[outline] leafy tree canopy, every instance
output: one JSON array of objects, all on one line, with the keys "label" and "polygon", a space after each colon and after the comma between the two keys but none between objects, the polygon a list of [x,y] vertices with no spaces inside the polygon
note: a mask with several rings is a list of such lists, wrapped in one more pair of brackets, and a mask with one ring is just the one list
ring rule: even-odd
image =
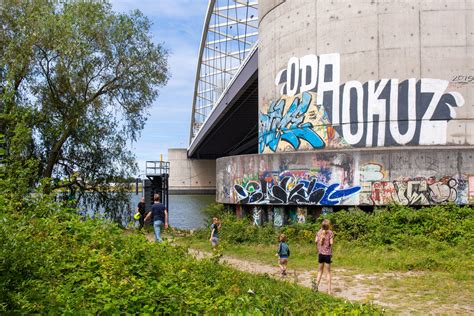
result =
[{"label": "leafy tree canopy", "polygon": [[136,170],[134,155],[128,148],[130,143],[137,140],[146,120],[147,111],[158,95],[158,88],[164,85],[168,78],[167,51],[160,45],[152,42],[150,31],[150,21],[138,11],[127,14],[113,12],[110,3],[81,1],[71,2],[5,0],[0,11],[0,104],[1,110],[0,133],[5,135],[6,165],[7,178],[25,181],[32,187],[43,181],[46,192],[63,187],[72,194],[90,192],[89,197],[95,194],[94,200],[107,208],[112,208],[111,202],[124,201],[125,196],[119,192],[109,193],[111,183],[116,183],[115,192],[120,188],[119,181],[130,177]]}]

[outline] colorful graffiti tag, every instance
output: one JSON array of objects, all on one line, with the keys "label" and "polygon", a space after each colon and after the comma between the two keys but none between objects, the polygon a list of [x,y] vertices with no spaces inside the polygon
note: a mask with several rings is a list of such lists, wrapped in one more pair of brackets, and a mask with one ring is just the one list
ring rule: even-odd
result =
[{"label": "colorful graffiti tag", "polygon": [[443,178],[437,180],[435,177],[425,178],[420,177],[411,179],[396,181],[378,181],[372,183],[371,199],[373,205],[381,205],[393,203],[403,205],[421,205],[438,204],[451,202],[455,202],[457,198],[457,190],[458,180],[449,177]]},{"label": "colorful graffiti tag", "polygon": [[[311,147],[321,149],[327,145],[331,145],[336,148],[336,144],[342,141],[340,137],[331,126],[326,112],[322,106],[315,105],[314,100],[315,99],[311,93],[305,92],[300,97],[288,98],[283,97],[276,102],[272,102],[268,110],[267,114],[260,113],[259,148],[260,152],[264,152],[267,146],[272,152],[276,151],[279,145],[280,141],[284,141],[290,145],[294,149],[300,148],[301,140],[306,141]],[[317,126],[311,122],[320,122]],[[307,123],[308,119],[312,121]],[[307,110],[311,107],[311,111]],[[290,106],[286,107],[287,103]]]},{"label": "colorful graffiti tag", "polygon": [[261,137],[259,141],[260,147],[260,151],[263,152],[265,146],[268,146],[271,150],[275,151],[280,140],[286,141],[295,149],[299,148],[300,143],[300,139],[303,139],[313,146],[313,148],[323,148],[325,144],[322,140],[312,129],[313,125],[310,123],[303,123],[305,119],[305,115],[310,105],[311,97],[310,93],[303,93],[301,99],[295,98],[285,113],[284,113],[286,102],[282,99],[271,104],[266,115],[261,115],[260,120],[263,130]]},{"label": "colorful graffiti tag", "polygon": [[[309,152],[255,155],[224,158],[220,160],[218,191],[226,192],[230,191],[230,195],[218,194],[219,202],[246,205],[275,205],[274,211],[282,205],[319,205],[328,207],[342,205],[387,205],[391,204],[410,205],[428,205],[454,203],[459,204],[472,204],[474,200],[474,174],[470,150],[465,149],[454,152],[448,149],[435,151],[427,150],[401,153],[397,151],[386,153],[381,151],[361,152],[353,151],[346,153],[323,152],[319,153]],[[467,170],[467,173],[458,173],[458,170]],[[293,207],[296,215],[299,207]],[[270,208],[261,208],[267,212]],[[433,161],[443,162],[438,164]]]},{"label": "colorful graffiti tag", "polygon": [[248,181],[245,185],[235,184],[234,188],[238,196],[238,202],[244,204],[309,204],[332,205],[340,204],[341,201],[351,196],[360,191],[360,186],[342,186],[338,183],[326,184],[318,181],[313,177],[306,179],[297,178],[293,176],[282,176],[280,180],[270,184],[264,180],[256,181]]},{"label": "colorful graffiti tag", "polygon": [[[457,117],[455,108],[464,106],[464,98],[459,92],[445,92],[449,84],[449,80],[423,78],[419,80],[412,78],[401,82],[397,79],[370,80],[365,83],[357,81],[348,81],[341,85],[340,78],[340,54],[326,54],[321,56],[309,55],[300,58],[292,57],[288,62],[288,67],[277,74],[275,84],[280,87],[281,98],[266,107],[262,106],[260,116],[259,147],[260,153],[267,152],[287,151],[291,149],[281,145],[280,139],[291,145],[293,150],[308,150],[325,148],[338,148],[347,146],[358,147],[370,147],[447,144],[447,122]],[[320,130],[329,129],[332,133],[341,139],[334,144],[325,142]],[[315,92],[316,97],[312,99],[308,91]],[[285,112],[286,103],[291,104]],[[302,144],[301,139],[307,141]]]},{"label": "colorful graffiti tag", "polygon": [[458,191],[465,191],[465,180],[448,176],[438,178],[434,176],[428,177],[407,177],[396,180],[389,180],[382,165],[375,163],[369,163],[362,166],[360,174],[363,185],[360,194],[360,203],[367,205],[385,205],[393,203],[403,205],[424,205],[462,202],[460,198],[462,197]]}]

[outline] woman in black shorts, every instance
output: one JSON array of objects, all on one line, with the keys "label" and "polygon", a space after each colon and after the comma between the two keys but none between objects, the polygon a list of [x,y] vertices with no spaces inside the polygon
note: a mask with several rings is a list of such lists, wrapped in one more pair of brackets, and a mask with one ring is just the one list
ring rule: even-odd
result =
[{"label": "woman in black shorts", "polygon": [[316,235],[315,242],[318,248],[318,264],[319,262],[317,280],[313,287],[314,290],[317,291],[320,283],[320,281],[326,267],[327,272],[328,282],[328,294],[331,294],[331,280],[332,282],[331,268],[332,248],[334,240],[334,234],[332,230],[330,230],[330,221],[326,219],[322,222],[321,228]]}]

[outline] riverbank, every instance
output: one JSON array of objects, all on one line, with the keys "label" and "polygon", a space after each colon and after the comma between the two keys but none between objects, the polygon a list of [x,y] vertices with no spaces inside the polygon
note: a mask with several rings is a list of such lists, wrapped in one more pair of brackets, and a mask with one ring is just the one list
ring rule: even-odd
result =
[{"label": "riverbank", "polygon": [[98,219],[84,220],[70,208],[54,201],[54,197],[33,196],[30,200],[22,200],[23,204],[10,204],[8,199],[0,194],[0,244],[0,314],[233,314],[275,314],[279,315],[298,314],[381,314],[379,308],[368,304],[352,303],[303,288],[289,282],[278,281],[264,275],[251,275],[217,263],[215,258],[197,260],[182,247],[148,242],[143,233],[133,230],[125,231],[116,224]]},{"label": "riverbank", "polygon": [[[364,257],[360,255],[358,264],[347,264],[357,260],[350,255],[362,249],[354,249],[350,252],[343,254],[340,247],[338,253],[340,257],[335,259],[333,263],[333,295],[340,298],[360,302],[371,302],[384,308],[390,313],[401,314],[413,313],[422,314],[474,314],[474,274],[470,271],[452,272],[417,270],[412,271],[391,269],[378,266],[361,266],[364,262]],[[274,256],[275,245],[259,244],[232,245],[224,241],[221,250],[224,256],[222,260],[237,269],[255,274],[270,274],[279,279],[279,272],[277,262]],[[289,281],[297,283],[302,286],[311,287],[311,278],[317,273],[317,259],[314,247],[295,244],[290,244],[292,255],[289,261]],[[199,253],[209,254],[212,250],[209,242],[197,239],[191,235],[186,237],[174,237],[176,243]],[[384,257],[384,253],[379,253],[377,260],[388,263],[394,258]],[[323,277],[320,290],[326,291],[325,279]]]},{"label": "riverbank", "polygon": [[[474,258],[472,248],[473,215],[472,209],[446,206],[417,211],[402,209],[390,210],[382,214],[341,213],[331,217],[335,225],[336,238],[333,261],[334,279],[334,295],[341,298],[363,302],[373,302],[396,314],[405,314],[409,312],[424,314],[474,314]],[[292,225],[278,229],[252,226],[250,220],[239,220],[225,214],[220,214],[223,218],[221,237],[221,250],[225,258],[240,261],[235,267],[247,267],[256,273],[278,273],[277,263],[274,256],[277,246],[276,237],[279,232],[285,232],[290,238],[291,257],[289,263],[293,278],[297,279],[300,285],[309,286],[311,274],[315,273],[317,256],[315,246],[312,240],[319,224]],[[175,238],[176,243],[203,252],[210,252],[209,231],[205,229],[185,237]],[[379,224],[378,229],[370,226],[375,223]]]}]

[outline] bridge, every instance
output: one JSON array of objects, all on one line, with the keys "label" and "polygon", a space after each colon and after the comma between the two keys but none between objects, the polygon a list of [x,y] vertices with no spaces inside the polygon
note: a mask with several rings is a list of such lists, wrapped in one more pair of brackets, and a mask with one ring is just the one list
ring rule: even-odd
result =
[{"label": "bridge", "polygon": [[354,206],[371,208],[395,203],[405,205],[474,204],[474,73],[474,69],[472,8],[462,2],[438,1],[414,4],[401,0],[381,2],[377,1],[353,0],[349,6],[345,1],[283,0],[210,0],[201,42],[195,82],[189,145],[186,155],[193,160],[216,159],[216,199],[241,211],[252,212],[256,223],[270,219],[277,225],[296,217],[296,213],[313,214],[340,207]]},{"label": "bridge", "polygon": [[254,154],[258,152],[258,50],[257,46],[258,28],[258,1],[236,1],[210,0],[207,11],[201,43],[195,82],[190,139],[188,154],[189,158],[208,159],[214,159],[227,156],[246,154]]}]

